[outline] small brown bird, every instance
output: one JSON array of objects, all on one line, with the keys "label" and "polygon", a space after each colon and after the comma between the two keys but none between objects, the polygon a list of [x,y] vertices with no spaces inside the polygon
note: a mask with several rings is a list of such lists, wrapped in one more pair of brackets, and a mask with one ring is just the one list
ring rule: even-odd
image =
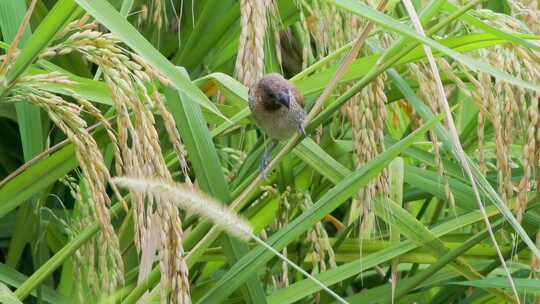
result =
[{"label": "small brown bird", "polygon": [[299,132],[306,136],[304,125],[306,114],[304,108],[304,98],[292,83],[276,73],[266,75],[250,88],[249,93],[249,106],[253,117],[260,129],[272,139],[272,144],[269,150],[265,145],[265,151],[260,168],[264,175],[266,167],[268,164],[268,151],[273,149],[279,140],[287,139],[291,137],[295,132]]}]

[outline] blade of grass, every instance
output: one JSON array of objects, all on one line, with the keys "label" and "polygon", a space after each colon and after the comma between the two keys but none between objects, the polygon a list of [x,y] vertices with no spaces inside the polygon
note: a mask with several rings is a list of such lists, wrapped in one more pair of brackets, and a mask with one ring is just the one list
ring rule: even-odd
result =
[{"label": "blade of grass", "polygon": [[[391,261],[393,258],[398,257],[420,246],[409,240],[405,240],[397,244],[387,246],[383,249],[372,254],[366,256],[361,259],[357,259],[352,262],[341,265],[337,267],[315,275],[316,278],[329,286],[345,280],[357,275],[363,270]],[[308,279],[292,283],[289,287],[278,290],[268,297],[268,303],[273,304],[282,304],[293,303],[319,290],[318,286]],[[450,233],[471,225],[482,221],[483,215],[478,211],[471,212],[452,219],[435,227],[431,230],[434,235],[439,238]],[[540,206],[540,197],[537,197],[530,201],[529,210]],[[486,208],[490,217],[498,214],[498,210],[493,206]],[[356,301],[354,297],[348,299],[353,303],[363,303]],[[387,296],[390,292],[386,288]],[[375,298],[380,301],[380,296]]]},{"label": "blade of grass", "polygon": [[327,178],[335,184],[342,180],[344,176],[350,174],[350,170],[338,162],[329,155],[318,145],[311,138],[307,138],[300,143],[293,151],[294,154],[307,164]]},{"label": "blade of grass", "polygon": [[77,6],[73,0],[59,0],[38,27],[21,50],[14,63],[5,76],[4,85],[0,87],[0,96],[3,96],[17,77],[23,73],[36,57],[40,51],[48,45],[57,33],[68,22],[70,17],[76,10]]},{"label": "blade of grass", "polygon": [[[411,214],[400,207],[394,202],[388,202],[380,200],[375,203],[375,213],[386,222],[393,222],[396,228],[409,239],[428,249],[435,258],[441,259],[450,252],[450,251],[439,238],[411,215]],[[466,261],[455,256],[453,259],[446,261],[445,265],[449,267],[458,273],[469,279],[476,279],[481,278],[480,274]],[[511,301],[513,299],[497,289],[488,291],[507,301]],[[397,294],[399,298],[399,291]]]},{"label": "blade of grass", "polygon": [[170,62],[157,50],[124,18],[105,0],[75,0],[78,4],[98,21],[108,28],[111,32],[129,46],[149,63],[153,67],[171,81],[177,89],[188,96],[189,102],[194,101],[211,112],[227,120],[217,109],[215,105],[209,101],[193,83],[188,79]]},{"label": "blade of grass", "polygon": [[[454,36],[437,40],[438,42],[455,51],[464,52],[469,52],[494,46],[507,44],[509,40],[503,39],[493,34],[479,33],[472,33],[458,36]],[[335,72],[337,68],[333,65],[309,76],[294,81],[299,90],[306,96],[313,96],[322,91],[329,80]],[[381,59],[381,54],[373,54],[364,56],[354,60],[350,67],[343,77],[340,81],[341,84],[360,79],[368,73],[372,67],[376,65]],[[421,47],[411,47],[411,51],[396,58],[395,67],[400,67],[408,63],[417,62],[425,59],[425,55]],[[540,40],[540,36],[524,34],[517,34],[515,36],[531,42]],[[437,51],[434,55],[441,58],[445,55]],[[391,94],[392,100],[398,97]],[[293,79],[298,77],[294,75]]]},{"label": "blade of grass", "polygon": [[[540,46],[534,44],[526,40],[521,38],[513,33],[509,33],[505,32],[487,24],[481,20],[475,17],[470,13],[466,13],[460,17],[461,20],[470,25],[486,32],[507,40],[531,50],[540,51]],[[449,13],[453,13],[458,10],[457,6],[447,1],[443,7],[443,10]]]},{"label": "blade of grass", "polygon": [[[512,289],[513,287],[508,284],[508,280],[501,278],[494,277],[490,278],[486,278],[481,280],[471,280],[459,282],[452,282],[448,284],[467,286],[481,288],[505,288]],[[540,296],[540,281],[536,279],[515,278],[515,287],[520,293],[524,294],[528,294],[532,293]]]},{"label": "blade of grass", "polygon": [[[20,300],[24,300],[36,287],[59,267],[63,264],[65,260],[71,257],[75,252],[78,249],[90,239],[95,234],[100,230],[99,222],[95,222],[91,224],[71,241],[46,262],[27,279],[24,283],[19,286],[15,292],[16,297]],[[123,212],[122,204],[117,203],[111,209],[111,214],[113,218]]]},{"label": "blade of grass", "polygon": [[[181,92],[181,99],[177,92],[169,88],[165,88],[165,94],[167,98],[166,106],[174,117],[180,133],[184,141],[188,156],[193,166],[195,175],[197,179],[199,187],[204,191],[221,201],[226,202],[230,201],[230,195],[221,167],[217,153],[208,130],[207,125],[197,104],[183,101],[189,97]],[[246,244],[225,234],[221,243],[224,248],[230,263],[232,265],[243,255],[248,252],[248,248]],[[264,302],[265,297],[261,282],[256,274],[247,282],[244,294],[245,300],[251,303],[259,303]],[[125,303],[129,303],[128,298]]]},{"label": "blade of grass", "polygon": [[[43,150],[45,142],[40,108],[26,102],[15,103],[18,125],[22,143],[24,159],[27,162]],[[13,267],[17,265],[22,255],[22,251],[24,247],[32,238],[34,231],[32,227],[33,223],[40,222],[32,211],[35,202],[31,201],[22,205],[17,212],[15,229],[10,242],[8,253],[6,260],[7,265]],[[11,0],[0,2],[0,26],[2,33],[5,42],[14,43],[18,30],[19,26],[23,26],[23,22],[27,14],[27,10],[24,1],[17,1]],[[28,23],[18,45],[22,48],[31,36],[31,29]]]},{"label": "blade of grass", "polygon": [[[389,197],[391,202],[395,203],[398,207],[402,208],[403,204],[403,195],[404,173],[404,163],[403,158],[399,157],[392,161],[389,167],[389,182],[390,190]],[[395,304],[396,296],[396,288],[399,277],[398,267],[399,265],[399,259],[393,259],[390,266],[391,290],[391,302]],[[395,224],[394,217],[390,223],[390,242],[395,243],[399,243],[401,238],[401,233],[399,227]]]},{"label": "blade of grass", "polygon": [[39,162],[31,166],[27,169],[0,188],[0,218],[15,208],[23,202],[34,195],[38,192],[65,175],[66,173],[75,168],[76,164],[73,145],[69,145],[49,157],[44,161]]},{"label": "blade of grass", "polygon": [[[414,276],[401,281],[396,291],[396,299],[400,299],[410,291],[416,288],[426,280],[434,275],[454,260],[489,236],[488,230],[484,230],[484,231],[473,236],[457,248],[449,251],[438,259],[426,269]],[[375,288],[377,290],[369,290],[368,292],[360,293],[346,299],[355,303],[372,303],[371,299],[376,299],[379,301],[385,302],[390,300],[388,294],[388,286],[383,285],[383,286]],[[500,229],[504,221],[500,220],[493,225],[493,229]]]},{"label": "blade of grass", "polygon": [[0,303],[9,304],[23,304],[22,302],[17,299],[17,298],[11,291],[7,286],[2,283],[0,283]]},{"label": "blade of grass", "polygon": [[[328,214],[352,196],[356,192],[358,188],[364,185],[375,176],[402,151],[408,146],[412,144],[421,136],[434,125],[436,120],[432,120],[402,140],[397,144],[391,147],[357,171],[349,175],[338,184],[327,192],[316,202],[314,206],[298,217],[267,240],[268,244],[277,250],[280,250],[290,242],[308,229],[325,215]],[[219,281],[215,283],[212,289],[201,298],[200,303],[217,303],[223,300],[229,295],[241,284],[247,279],[249,274],[254,272],[272,258],[272,254],[265,251],[265,249],[260,246],[252,250],[230,269]]]},{"label": "blade of grass", "polygon": [[377,24],[435,49],[475,71],[481,71],[512,84],[517,86],[535,91],[540,91],[540,86],[535,84],[524,81],[498,69],[496,69],[489,65],[452,50],[435,41],[425,36],[417,34],[414,30],[390,17],[377,11],[362,3],[351,0],[327,0],[332,3],[341,8],[368,19]]},{"label": "blade of grass", "polygon": [[[435,82],[436,90],[438,96],[434,97],[445,115],[445,122],[452,142],[454,155],[464,170],[469,179],[480,211],[485,215],[484,220],[492,242],[497,251],[497,254],[505,271],[515,297],[517,303],[520,303],[519,297],[515,288],[510,271],[507,267],[502,254],[500,250],[487,215],[476,182],[462,146],[460,142],[459,137],[450,109],[446,95],[435,60],[432,53],[430,46],[424,44],[424,50],[427,56],[432,75]],[[420,36],[425,36],[424,30],[419,20],[414,7],[410,0],[402,0],[410,17],[414,27]]]},{"label": "blade of grass", "polygon": [[[496,192],[479,170],[467,156],[466,159],[474,177],[474,181],[478,184],[480,192],[488,198],[490,202],[497,206],[503,215],[515,231],[523,240],[535,255],[540,257],[540,252],[534,243],[516,220],[511,211]],[[429,119],[434,116],[429,109],[416,97],[414,93],[402,78],[394,70],[389,70],[388,75],[402,92],[411,104],[411,105],[419,114],[424,119]],[[437,136],[438,140],[441,140],[448,151],[452,152],[454,151],[451,137],[447,130],[441,126],[436,126],[434,130]],[[457,160],[458,156],[453,154]]]},{"label": "blade of grass", "polygon": [[[19,272],[14,269],[3,264],[0,264],[0,281],[5,283],[5,284],[15,288],[19,287],[27,278],[27,276]],[[43,286],[42,291],[42,300],[49,303],[54,304],[66,304],[70,303],[69,299],[68,299],[54,289],[48,286]],[[38,293],[34,290],[31,294],[35,296]]]}]

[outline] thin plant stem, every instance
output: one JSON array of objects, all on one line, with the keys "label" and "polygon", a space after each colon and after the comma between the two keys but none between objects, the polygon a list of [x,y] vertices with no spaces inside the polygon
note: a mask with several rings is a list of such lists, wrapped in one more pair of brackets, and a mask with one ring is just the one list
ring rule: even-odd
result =
[{"label": "thin plant stem", "polygon": [[[399,57],[415,48],[418,43],[412,43],[406,47],[402,48],[400,52],[388,59],[380,60],[378,64],[353,87],[337,100],[327,109],[322,112],[309,122],[306,129],[310,129],[322,123],[324,119],[334,112],[344,103],[355,94],[350,94],[353,89],[357,92],[367,85],[370,81],[397,61]],[[202,252],[219,236],[220,230],[213,226],[197,243],[189,252],[186,256],[186,262],[189,267],[193,265],[202,254]],[[160,272],[157,266],[139,285],[135,287],[129,295],[124,300],[125,304],[135,303],[149,289],[151,289],[160,278]],[[260,174],[257,174],[254,179],[234,201],[228,207],[235,211],[239,211],[248,202],[252,192],[259,186],[263,180]],[[429,33],[433,34],[484,0],[473,0],[473,1],[435,25],[430,29]],[[294,134],[293,136],[271,161],[267,167],[269,171],[276,167],[280,160],[299,142],[300,134]]]},{"label": "thin plant stem", "polygon": [[341,303],[349,304],[348,302],[329,288],[321,282],[289,259],[271,246],[256,236],[254,235],[250,235],[254,240],[261,245],[284,261],[292,267],[314,282],[324,290],[332,296]]},{"label": "thin plant stem", "polygon": [[0,74],[3,74],[11,61],[11,60],[15,55],[16,50],[17,52],[17,47],[21,40],[28,25],[30,21],[31,16],[37,2],[37,0],[33,0],[30,5],[25,15],[25,16],[20,25],[14,39],[11,44],[7,52],[4,60],[0,68]]},{"label": "thin plant stem", "polygon": [[[339,67],[330,82],[325,88],[322,94],[318,98],[306,119],[306,123],[309,123],[320,111],[325,101],[335,88],[340,80],[343,76],[353,61],[357,56],[360,50],[371,31],[373,27],[373,22],[368,22],[364,28],[361,33],[355,41],[349,53],[343,62]],[[381,0],[376,8],[380,11],[383,11],[389,0]]]},{"label": "thin plant stem", "polygon": [[[462,147],[459,138],[452,116],[446,95],[431,48],[425,44],[423,48],[426,54],[436,87],[438,96],[435,97],[443,111],[445,116],[445,120],[449,134],[453,144],[456,157],[464,170],[471,183],[475,198],[479,208],[483,216],[483,219],[492,242],[508,279],[517,303],[520,303],[518,293],[510,272],[504,260],[504,258],[496,239],[483,204],[477,184]],[[425,33],[414,8],[410,0],[403,0],[404,5],[410,17],[415,30],[421,35],[425,36]]]},{"label": "thin plant stem", "polygon": [[[405,55],[410,52],[420,44],[420,42],[412,41],[406,45],[403,44],[408,40],[403,40],[402,43],[397,43],[385,52],[378,60],[374,67],[347,91],[338,98],[311,121],[306,129],[310,130],[314,127],[320,124],[338,109],[346,102],[367,85],[376,77],[389,68]],[[483,2],[483,0],[473,0],[473,1],[455,12],[428,30],[426,34],[430,36],[443,28],[451,22],[458,18],[479,3]]]}]

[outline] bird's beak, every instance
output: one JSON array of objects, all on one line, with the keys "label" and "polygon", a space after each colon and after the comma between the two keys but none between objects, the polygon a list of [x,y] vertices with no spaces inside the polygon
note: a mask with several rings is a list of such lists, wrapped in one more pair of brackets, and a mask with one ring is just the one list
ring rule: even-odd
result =
[{"label": "bird's beak", "polygon": [[291,107],[290,106],[290,95],[286,92],[280,92],[277,97],[277,101],[281,104],[287,108]]}]

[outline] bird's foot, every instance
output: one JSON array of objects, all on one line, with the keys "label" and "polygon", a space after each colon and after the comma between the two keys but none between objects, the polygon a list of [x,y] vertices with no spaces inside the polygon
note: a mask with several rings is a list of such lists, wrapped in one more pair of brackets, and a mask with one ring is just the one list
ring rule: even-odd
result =
[{"label": "bird's foot", "polygon": [[270,158],[270,151],[271,151],[275,148],[278,143],[278,141],[276,140],[272,140],[269,148],[266,144],[264,148],[264,152],[259,168],[259,170],[263,178],[267,181],[269,181],[269,180],[267,176],[267,168],[269,164]]},{"label": "bird's foot", "polygon": [[267,170],[268,164],[269,166],[269,161],[267,153],[264,154],[259,166],[259,170],[261,175],[264,179],[264,180],[268,181]]},{"label": "bird's foot", "polygon": [[307,138],[308,137],[308,133],[307,135],[305,128],[303,124],[300,124],[299,128],[301,133],[303,136],[303,138]]}]

